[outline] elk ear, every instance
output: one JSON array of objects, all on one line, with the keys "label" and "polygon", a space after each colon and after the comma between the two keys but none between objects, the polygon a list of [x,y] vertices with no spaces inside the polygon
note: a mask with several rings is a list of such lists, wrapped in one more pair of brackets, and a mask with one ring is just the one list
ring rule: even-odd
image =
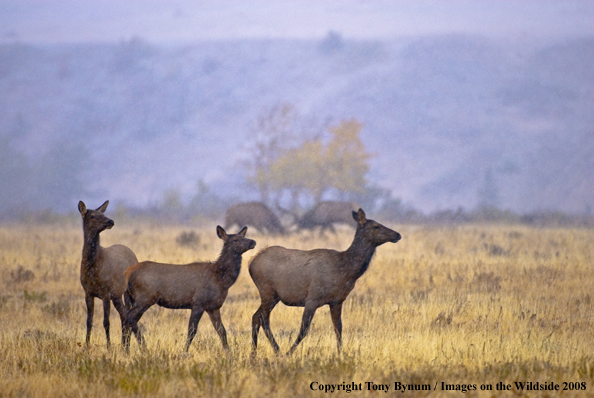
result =
[{"label": "elk ear", "polygon": [[228,236],[224,229],[220,226],[218,224],[216,228],[217,234],[217,236],[221,239],[225,241],[227,240]]},{"label": "elk ear", "polygon": [[105,212],[107,207],[109,203],[109,200],[108,200],[104,202],[101,206],[96,209],[96,210],[101,212],[103,213]]},{"label": "elk ear", "polygon": [[82,216],[84,216],[86,214],[87,210],[85,205],[83,201],[79,201],[78,208],[79,211]]},{"label": "elk ear", "polygon": [[354,220],[362,226],[366,223],[367,220],[364,212],[361,208],[358,211],[358,212],[353,211],[352,213],[353,217]]},{"label": "elk ear", "polygon": [[245,237],[247,230],[247,226],[243,226],[245,227],[241,229],[238,233],[238,235],[243,236],[241,237]]}]

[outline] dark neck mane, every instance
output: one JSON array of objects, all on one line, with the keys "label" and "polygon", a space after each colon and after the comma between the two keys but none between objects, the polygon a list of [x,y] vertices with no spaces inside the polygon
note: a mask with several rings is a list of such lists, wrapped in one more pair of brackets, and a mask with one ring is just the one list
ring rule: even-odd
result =
[{"label": "dark neck mane", "polygon": [[218,279],[222,282],[223,287],[228,288],[235,283],[239,275],[241,267],[242,255],[230,249],[225,245],[223,248],[219,257],[215,263],[216,268],[215,268]]},{"label": "dark neck mane", "polygon": [[100,240],[98,232],[90,232],[84,231],[84,239],[82,255],[82,260],[84,267],[91,268],[95,266],[96,264],[100,249]]},{"label": "dark neck mane", "polygon": [[345,258],[344,263],[345,271],[352,275],[356,276],[357,279],[364,274],[368,268],[377,246],[367,240],[363,236],[361,227],[358,226],[354,239],[350,247],[343,253]]}]

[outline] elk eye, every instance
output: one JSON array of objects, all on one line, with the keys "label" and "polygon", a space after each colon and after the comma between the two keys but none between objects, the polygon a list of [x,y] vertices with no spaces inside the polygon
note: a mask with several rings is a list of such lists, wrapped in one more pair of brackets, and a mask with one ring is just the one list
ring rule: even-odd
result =
[{"label": "elk eye", "polygon": [[379,229],[379,226],[375,225],[377,226],[374,226],[374,230],[375,228],[376,230]]}]

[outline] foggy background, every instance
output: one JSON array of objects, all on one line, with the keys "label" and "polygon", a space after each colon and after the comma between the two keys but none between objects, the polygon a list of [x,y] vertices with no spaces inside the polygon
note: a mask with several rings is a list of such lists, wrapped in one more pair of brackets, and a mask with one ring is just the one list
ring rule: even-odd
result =
[{"label": "foggy background", "polygon": [[[177,207],[215,215],[232,202],[258,199],[258,192],[246,180],[258,118],[282,104],[290,105],[313,135],[345,120],[355,119],[362,124],[361,139],[372,156],[367,179],[369,191],[390,202],[425,213],[487,206],[522,214],[540,211],[556,211],[577,215],[591,215],[594,197],[594,1],[266,1],[60,1],[0,0],[0,218],[9,219],[49,209],[58,213],[75,211],[79,199],[94,208],[108,199],[117,206],[139,209]],[[358,202],[371,206],[374,198],[358,196]]]}]

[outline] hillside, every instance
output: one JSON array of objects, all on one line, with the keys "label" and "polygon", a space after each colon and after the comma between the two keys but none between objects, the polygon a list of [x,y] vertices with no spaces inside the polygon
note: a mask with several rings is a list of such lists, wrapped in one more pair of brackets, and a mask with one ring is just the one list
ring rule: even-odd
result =
[{"label": "hillside", "polygon": [[[141,207],[158,201],[168,189],[179,190],[185,198],[195,195],[198,181],[203,181],[220,196],[254,195],[244,184],[241,160],[248,156],[247,150],[257,116],[279,103],[292,103],[305,118],[335,122],[354,117],[363,123],[363,141],[374,154],[370,182],[391,190],[394,197],[423,210],[476,206],[483,202],[518,211],[552,209],[580,213],[594,206],[594,61],[594,37],[549,42],[522,42],[465,35],[444,35],[395,40],[349,40],[332,33],[322,40],[256,39],[207,41],[189,45],[155,45],[138,38],[114,44],[35,45],[9,44],[0,46],[0,136],[4,161],[0,160],[3,210],[29,203],[30,207],[46,206],[62,210],[71,209],[80,197],[97,202],[108,198]],[[492,197],[484,197],[486,183]]]}]

